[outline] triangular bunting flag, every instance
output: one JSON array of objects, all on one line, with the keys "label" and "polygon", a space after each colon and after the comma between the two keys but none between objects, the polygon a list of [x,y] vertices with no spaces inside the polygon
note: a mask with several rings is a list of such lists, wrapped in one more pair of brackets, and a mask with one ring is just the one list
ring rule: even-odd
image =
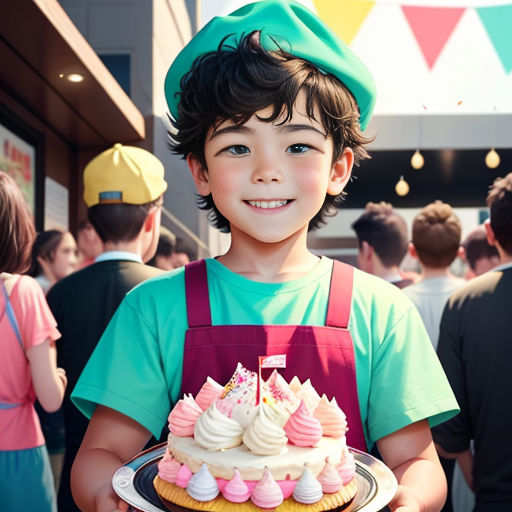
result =
[{"label": "triangular bunting flag", "polygon": [[431,70],[466,8],[423,7],[421,6],[401,6],[403,12],[413,32],[423,54],[429,68]]},{"label": "triangular bunting flag", "polygon": [[374,1],[358,0],[345,0],[342,2],[338,2],[331,0],[314,0],[315,7],[320,18],[349,46],[369,12],[375,3]]},{"label": "triangular bunting flag", "polygon": [[512,5],[502,5],[504,6],[485,7],[476,9],[479,16],[500,59],[507,73],[512,70],[512,37],[511,33],[512,25]]}]

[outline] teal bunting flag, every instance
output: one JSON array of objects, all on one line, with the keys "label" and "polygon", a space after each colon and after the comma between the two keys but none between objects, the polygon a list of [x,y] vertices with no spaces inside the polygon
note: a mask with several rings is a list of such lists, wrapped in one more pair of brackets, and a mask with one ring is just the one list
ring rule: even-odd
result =
[{"label": "teal bunting flag", "polygon": [[512,25],[512,4],[508,5],[476,8],[476,10],[498,55],[507,74],[512,70],[512,37],[511,33]]}]

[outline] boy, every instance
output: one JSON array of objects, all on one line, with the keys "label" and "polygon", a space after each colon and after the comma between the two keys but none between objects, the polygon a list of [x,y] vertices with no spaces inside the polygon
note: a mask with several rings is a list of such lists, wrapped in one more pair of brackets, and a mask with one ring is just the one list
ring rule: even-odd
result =
[{"label": "boy", "polygon": [[410,256],[418,259],[421,266],[421,272],[419,281],[403,290],[415,304],[422,318],[434,348],[438,347],[439,325],[443,309],[447,300],[454,291],[464,284],[464,280],[453,275],[449,267],[458,255],[462,252],[460,247],[461,235],[461,223],[449,204],[437,201],[424,207],[414,219],[412,229],[412,242],[409,247]]},{"label": "boy", "polygon": [[58,352],[58,364],[67,370],[69,385],[63,404],[66,435],[66,451],[58,499],[59,509],[71,512],[77,509],[72,498],[70,486],[70,473],[73,462],[88,425],[87,418],[69,401],[70,393],[112,316],[127,292],[142,281],[161,274],[161,270],[142,264],[155,252],[160,223],[162,196],[167,187],[162,162],[144,149],[117,144],[91,160],[84,169],[84,198],[88,208],[88,217],[94,230],[102,239],[103,251],[96,258],[94,263],[58,282],[50,291],[47,297],[51,309],[58,323],[62,336]]},{"label": "boy", "polygon": [[[151,431],[159,434],[172,405],[182,392],[194,392],[207,376],[226,383],[238,359],[253,370],[258,354],[287,352],[285,379],[296,373],[301,380],[311,376],[314,387],[338,398],[349,419],[349,442],[364,449],[378,440],[379,448],[401,483],[392,507],[395,511],[438,510],[445,497],[445,484],[426,418],[435,424],[452,416],[457,407],[415,308],[396,288],[359,271],[313,255],[306,247],[307,228],[318,226],[341,198],[353,164],[365,156],[360,126],[366,127],[374,100],[373,82],[367,70],[345,45],[306,8],[293,2],[266,1],[248,5],[226,17],[213,19],[178,56],[167,75],[166,95],[177,131],[172,134],[174,151],[186,156],[201,202],[218,228],[232,233],[230,249],[217,259],[202,260],[132,290],[120,306],[75,390],[75,403],[93,417],[73,469],[73,495],[84,510],[111,511],[125,506],[115,499],[110,482],[116,468],[143,447]],[[381,312],[373,312],[375,301],[383,303]],[[414,387],[407,377],[412,375],[422,385]]]},{"label": "boy", "polygon": [[407,252],[408,242],[407,226],[404,218],[394,211],[391,204],[383,202],[378,203],[368,202],[364,212],[351,226],[355,232],[358,239],[358,265],[360,269],[382,278],[400,288],[404,288],[412,283],[412,279],[404,279],[400,273],[399,266]]}]

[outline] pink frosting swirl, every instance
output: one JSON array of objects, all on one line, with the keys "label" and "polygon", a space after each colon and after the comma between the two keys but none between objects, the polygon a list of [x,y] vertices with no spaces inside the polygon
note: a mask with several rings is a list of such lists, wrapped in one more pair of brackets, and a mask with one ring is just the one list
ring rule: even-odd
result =
[{"label": "pink frosting swirl", "polygon": [[242,478],[238,470],[239,469],[235,469],[233,478],[224,486],[222,490],[222,494],[226,500],[235,503],[240,503],[244,502],[248,500],[251,494],[251,492],[249,488]]},{"label": "pink frosting swirl", "polygon": [[290,417],[284,427],[285,432],[290,442],[298,446],[308,447],[312,447],[319,441],[322,436],[322,428],[319,421],[311,415],[303,400],[301,400],[300,406]]},{"label": "pink frosting swirl", "polygon": [[189,395],[184,395],[183,399],[179,400],[169,415],[168,419],[170,433],[178,437],[190,437],[194,435],[194,427],[197,420],[203,411],[197,404],[190,393]]},{"label": "pink frosting swirl", "polygon": [[187,487],[192,476],[192,473],[190,469],[187,464],[183,464],[180,468],[177,474],[175,484],[180,487],[184,488],[188,488]]},{"label": "pink frosting swirl", "polygon": [[214,380],[209,377],[208,376],[206,381],[201,388],[199,392],[195,398],[197,405],[204,411],[210,406],[213,401],[221,396],[224,392],[224,387],[219,384]]},{"label": "pink frosting swirl", "polygon": [[327,460],[325,466],[317,477],[317,479],[321,484],[323,493],[329,494],[338,492],[342,485],[342,480],[339,474],[329,460]]},{"label": "pink frosting swirl", "polygon": [[355,464],[355,460],[353,454],[347,450],[344,458],[340,464],[336,468],[337,471],[341,479],[343,485],[345,485],[353,479],[355,475],[356,468]]},{"label": "pink frosting swirl", "polygon": [[347,430],[347,423],[345,414],[342,411],[337,404],[334,397],[330,403],[324,393],[321,399],[313,414],[319,421],[322,427],[323,435],[326,436],[336,438],[342,438],[345,434]]},{"label": "pink frosting swirl", "polygon": [[163,480],[170,483],[175,483],[178,472],[181,466],[180,462],[179,462],[172,456],[167,449],[165,454],[158,464],[158,476]]},{"label": "pink frosting swirl", "polygon": [[297,480],[291,480],[288,475],[286,480],[278,480],[277,482],[283,493],[283,498],[285,499],[289,498],[293,494],[295,487],[297,483]]},{"label": "pink frosting swirl", "polygon": [[280,505],[283,501],[283,492],[268,469],[266,467],[262,478],[254,488],[251,497],[251,501],[257,506],[263,508],[274,508]]}]

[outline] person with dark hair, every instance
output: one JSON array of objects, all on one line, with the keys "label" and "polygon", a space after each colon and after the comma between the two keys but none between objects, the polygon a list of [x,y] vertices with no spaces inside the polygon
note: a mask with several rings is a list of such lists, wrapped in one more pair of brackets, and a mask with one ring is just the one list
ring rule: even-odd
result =
[{"label": "person with dark hair", "polygon": [[[144,149],[117,144],[91,160],[84,169],[84,198],[88,208],[88,218],[101,239],[105,251],[97,256],[94,263],[58,282],[50,291],[47,298],[62,335],[58,359],[59,364],[66,369],[71,391],[109,321],[125,294],[142,281],[160,274],[160,270],[142,263],[152,257],[156,249],[160,224],[162,196],[167,187],[164,177],[164,167],[158,159]],[[71,402],[67,391],[63,405],[66,434],[66,450],[58,499],[59,509],[67,512],[77,510],[70,491],[70,475],[72,464],[88,425],[88,421]]]},{"label": "person with dark hair", "polygon": [[488,243],[486,231],[484,226],[478,226],[468,234],[462,243],[464,251],[462,258],[468,263],[469,269],[467,276],[467,280],[476,277],[499,265],[500,260],[498,252],[496,248]]},{"label": "person with dark hair", "polygon": [[43,512],[57,512],[53,479],[43,434],[34,406],[36,397],[44,409],[50,412],[59,409],[67,383],[65,371],[57,367],[55,342],[60,335],[41,288],[32,277],[20,274],[30,266],[31,248],[35,236],[32,215],[21,191],[12,178],[0,170],[0,345],[2,353],[0,365],[0,502],[2,511],[35,510]]},{"label": "person with dark hair", "polygon": [[175,246],[171,257],[171,261],[174,269],[179,268],[188,264],[196,259],[195,252],[183,239],[178,237],[176,240]]},{"label": "person with dark hair", "polygon": [[407,225],[403,217],[394,211],[391,204],[383,202],[378,203],[368,202],[363,213],[351,226],[355,232],[358,240],[358,267],[364,271],[382,278],[400,288],[404,288],[414,282],[409,278],[403,278],[399,270],[399,266],[407,252],[408,242]]},{"label": "person with dark hair", "polygon": [[[488,243],[497,248],[501,265],[469,281],[451,296],[444,310],[440,327],[438,354],[461,408],[461,412],[454,418],[434,428],[434,438],[444,455],[458,460],[465,477],[475,494],[475,512],[494,512],[512,510],[512,450],[509,439],[512,428],[512,403],[509,392],[512,351],[510,340],[512,329],[512,312],[510,307],[512,292],[512,172],[502,178],[496,179],[487,197],[487,203],[490,209],[490,221],[485,221]],[[474,456],[470,449],[470,443],[474,439]]]},{"label": "person with dark hair", "polygon": [[76,232],[76,239],[79,261],[79,268],[82,268],[91,264],[95,261],[95,258],[104,252],[103,243],[91,223],[88,219],[82,219],[78,224]]},{"label": "person with dark hair", "polygon": [[77,267],[77,249],[75,240],[71,233],[58,229],[52,229],[38,233],[32,247],[32,261],[30,269],[28,273],[40,284],[44,292],[48,293],[49,289],[58,281],[75,271]]},{"label": "person with dark hair", "polygon": [[173,151],[185,157],[195,183],[200,207],[208,210],[214,226],[231,233],[229,250],[216,258],[200,260],[138,286],[122,302],[77,383],[72,399],[92,419],[73,468],[73,494],[83,510],[126,510],[128,505],[116,498],[111,485],[113,472],[142,448],[152,432],[158,438],[173,405],[183,393],[195,393],[207,377],[226,383],[239,360],[250,369],[257,369],[258,355],[286,353],[287,363],[283,378],[310,379],[317,390],[335,397],[347,414],[349,445],[366,451],[376,442],[386,461],[400,482],[391,509],[437,511],[445,498],[445,481],[430,434],[429,421],[434,425],[454,415],[458,408],[418,314],[408,299],[396,288],[350,266],[314,255],[307,247],[307,231],[318,226],[337,210],[354,163],[365,157],[363,129],[367,126],[375,98],[374,83],[367,69],[348,47],[308,9],[295,1],[271,0],[249,4],[228,16],[213,18],[180,53],[168,71],[165,88],[175,130],[171,134]]},{"label": "person with dark hair", "polygon": [[152,259],[147,262],[147,264],[166,271],[172,270],[175,268],[172,260],[175,246],[176,238],[172,232],[161,225],[156,252]]}]

